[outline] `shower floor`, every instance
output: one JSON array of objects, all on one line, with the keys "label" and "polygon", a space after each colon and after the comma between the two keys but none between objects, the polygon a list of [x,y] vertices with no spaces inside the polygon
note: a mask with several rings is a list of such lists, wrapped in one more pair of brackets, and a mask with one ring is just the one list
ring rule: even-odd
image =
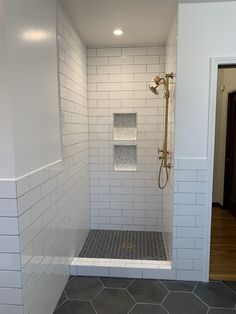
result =
[{"label": "shower floor", "polygon": [[101,230],[91,230],[78,257],[89,258],[123,259],[148,260],[156,260],[167,261],[167,256],[164,244],[163,237],[161,232],[132,231]]}]

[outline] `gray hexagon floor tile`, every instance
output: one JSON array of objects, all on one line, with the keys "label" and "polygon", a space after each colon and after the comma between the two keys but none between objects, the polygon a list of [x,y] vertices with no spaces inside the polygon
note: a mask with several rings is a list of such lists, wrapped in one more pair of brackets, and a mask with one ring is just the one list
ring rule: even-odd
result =
[{"label": "gray hexagon floor tile", "polygon": [[197,295],[207,304],[211,307],[234,308],[234,307],[236,303],[236,294],[234,293],[223,284],[220,282],[212,282],[208,283],[198,283],[198,284],[194,292]]},{"label": "gray hexagon floor tile", "polygon": [[125,289],[121,289],[105,288],[103,291],[98,294],[92,302],[97,313],[100,314],[127,314],[132,308],[135,304],[134,300],[132,298],[129,294]]},{"label": "gray hexagon floor tile", "polygon": [[208,310],[208,307],[195,296],[191,293],[187,292],[171,292],[164,301],[162,305],[167,310],[169,314],[206,314]]},{"label": "gray hexagon floor tile", "polygon": [[157,280],[153,280],[137,279],[128,287],[129,292],[130,292],[138,304],[139,303],[153,303],[160,304],[164,299],[168,293],[168,292],[167,288],[163,286],[161,282]]},{"label": "gray hexagon floor tile", "polygon": [[100,279],[105,287],[120,288],[127,288],[134,279],[124,278],[118,278],[104,277],[100,277]]},{"label": "gray hexagon floor tile", "polygon": [[210,314],[236,314],[236,311],[232,309],[209,309],[211,310],[207,313]]},{"label": "gray hexagon floor tile", "polygon": [[62,305],[55,310],[54,313],[55,314],[96,314],[91,303],[87,301],[68,301]]},{"label": "gray hexagon floor tile", "polygon": [[146,304],[138,304],[128,313],[131,314],[163,314],[167,314],[167,313],[160,305]]},{"label": "gray hexagon floor tile", "polygon": [[185,291],[192,292],[195,287],[197,283],[198,282],[184,281],[175,281],[170,280],[166,281],[160,281],[171,291]]},{"label": "gray hexagon floor tile", "polygon": [[224,281],[223,283],[232,290],[236,293],[236,281],[230,281],[232,282],[228,281]]},{"label": "gray hexagon floor tile", "polygon": [[66,294],[69,300],[79,300],[83,301],[90,300],[96,296],[103,288],[103,287],[99,279],[95,277],[75,277],[68,281],[68,282],[65,289]]},{"label": "gray hexagon floor tile", "polygon": [[58,302],[56,307],[58,307],[67,301],[67,297],[64,291],[63,292]]}]

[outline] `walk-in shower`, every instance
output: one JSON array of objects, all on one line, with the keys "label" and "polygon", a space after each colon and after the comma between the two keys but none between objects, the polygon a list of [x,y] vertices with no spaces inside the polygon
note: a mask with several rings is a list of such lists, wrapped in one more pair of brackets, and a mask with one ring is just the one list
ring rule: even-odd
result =
[{"label": "walk-in shower", "polygon": [[[173,77],[173,73],[165,74],[165,78],[161,78],[159,75],[155,76],[154,80],[155,86],[151,85],[149,87],[150,91],[152,91],[155,95],[159,95],[158,89],[160,85],[164,85],[165,90],[164,95],[165,100],[166,98],[165,109],[165,119],[164,136],[164,140],[162,149],[159,148],[158,151],[159,156],[158,158],[161,162],[159,170],[158,179],[158,186],[160,189],[164,189],[167,185],[169,177],[169,170],[171,167],[171,163],[169,162],[169,158],[170,152],[168,149],[168,123],[169,101],[170,97],[169,84],[169,80],[174,78]],[[162,182],[162,174],[163,168],[165,168],[166,175],[163,185]]]},{"label": "walk-in shower", "polygon": [[[139,277],[146,276],[148,272],[171,269],[172,265],[172,161],[174,122],[173,110],[174,106],[174,85],[172,81],[174,69],[169,66],[164,47],[134,47],[100,50],[100,48],[93,48],[88,51],[93,57],[88,59],[88,65],[94,70],[88,75],[89,83],[89,90],[91,98],[90,105],[89,129],[90,135],[90,197],[91,229],[88,233],[83,246],[79,250],[73,265],[78,265],[79,273],[86,275],[94,271],[103,271],[102,275],[132,276]],[[99,65],[101,52],[107,54],[108,65]],[[164,72],[164,68],[166,75],[156,75],[158,71]],[[148,87],[154,77],[154,83],[150,87],[151,93]],[[123,64],[130,61],[134,64]],[[114,53],[121,56],[114,56]]]}]

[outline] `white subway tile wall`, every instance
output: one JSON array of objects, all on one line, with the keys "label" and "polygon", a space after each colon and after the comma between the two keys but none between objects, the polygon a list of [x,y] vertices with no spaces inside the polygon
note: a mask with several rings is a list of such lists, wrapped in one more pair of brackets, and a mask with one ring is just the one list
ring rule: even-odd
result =
[{"label": "white subway tile wall", "polygon": [[174,184],[174,205],[173,228],[173,269],[177,269],[177,275],[176,279],[183,280],[204,280],[204,268],[203,270],[204,258],[205,232],[206,227],[204,224],[207,210],[206,193],[207,189],[206,187],[207,159],[192,159],[183,158],[179,159],[175,159]]},{"label": "white subway tile wall", "polygon": [[[88,49],[88,79],[90,158],[90,191],[91,227],[97,229],[163,231],[163,193],[157,187],[158,164],[157,157],[157,149],[162,146],[164,121],[164,105],[162,91],[158,97],[152,94],[148,89],[148,85],[157,73],[163,76],[165,67],[165,47],[133,47],[131,48],[108,48]],[[114,171],[114,145],[137,145],[137,171],[123,172]],[[128,139],[120,140],[114,136],[113,115],[121,113],[137,113],[137,140]]]},{"label": "white subway tile wall", "polygon": [[0,187],[1,193],[0,210],[0,314],[52,314],[70,273],[70,264],[73,258],[77,255],[83,244],[90,227],[89,206],[89,156],[88,133],[87,82],[87,63],[86,48],[73,29],[62,9],[59,5],[58,10],[60,92],[61,96],[60,107],[63,160],[39,170],[16,181],[5,182],[1,180]]}]

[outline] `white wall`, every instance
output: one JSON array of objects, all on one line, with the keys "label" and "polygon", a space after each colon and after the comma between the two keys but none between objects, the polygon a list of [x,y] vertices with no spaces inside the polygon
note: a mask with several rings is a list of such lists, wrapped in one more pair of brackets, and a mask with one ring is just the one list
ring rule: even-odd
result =
[{"label": "white wall", "polygon": [[9,88],[8,79],[7,54],[6,29],[5,24],[6,14],[5,1],[1,0],[0,3],[0,69],[1,67],[0,76],[0,178],[14,178],[15,174],[14,152],[13,141],[12,116],[9,96]]},{"label": "white wall", "polygon": [[232,39],[234,36],[234,30],[236,26],[236,22],[234,15],[236,4],[235,2],[223,2],[221,3],[183,4],[179,5],[178,64],[177,65],[178,71],[177,94],[176,129],[176,150],[175,148],[176,157],[187,157],[191,158],[206,157],[207,153],[208,112],[209,100],[210,68],[210,58],[222,56],[235,56],[236,46],[236,42]]},{"label": "white wall", "polygon": [[[18,177],[61,159],[61,149],[58,107],[59,108],[58,86],[57,63],[56,14],[56,0],[31,1],[27,0],[19,1],[14,0],[12,1],[1,0],[1,4],[4,9],[4,21],[3,21],[5,32],[5,54],[4,65],[6,73],[5,80],[5,84],[7,84],[8,102],[3,104],[11,111],[12,129],[13,136],[12,140],[7,142],[14,144],[15,171],[7,170],[4,163],[0,163],[5,169],[0,170],[0,177],[11,178]],[[8,156],[10,161],[12,158],[10,150]],[[0,58],[4,58],[3,54]]]},{"label": "white wall", "polygon": [[[148,90],[148,84],[153,81],[155,74],[164,75],[165,57],[164,47],[140,47],[126,48],[116,47],[118,48],[88,49],[88,55],[89,125],[90,147],[90,193],[91,219],[93,228],[159,231],[163,231],[163,206],[162,191],[158,189],[157,182],[159,163],[157,159],[157,149],[163,145],[164,107],[163,90],[158,97]],[[114,141],[113,134],[113,113],[137,113],[137,140],[131,141]],[[114,171],[113,162],[113,148],[117,144],[128,145],[137,145],[137,171]]]},{"label": "white wall", "polygon": [[[219,69],[218,74],[217,102],[216,111],[216,122],[215,145],[215,150],[214,173],[213,196],[213,202],[219,203],[223,206],[224,188],[225,159],[226,140],[227,124],[228,95],[232,92],[236,91],[236,68],[226,68],[224,69]],[[219,90],[224,86],[224,91]]]}]

